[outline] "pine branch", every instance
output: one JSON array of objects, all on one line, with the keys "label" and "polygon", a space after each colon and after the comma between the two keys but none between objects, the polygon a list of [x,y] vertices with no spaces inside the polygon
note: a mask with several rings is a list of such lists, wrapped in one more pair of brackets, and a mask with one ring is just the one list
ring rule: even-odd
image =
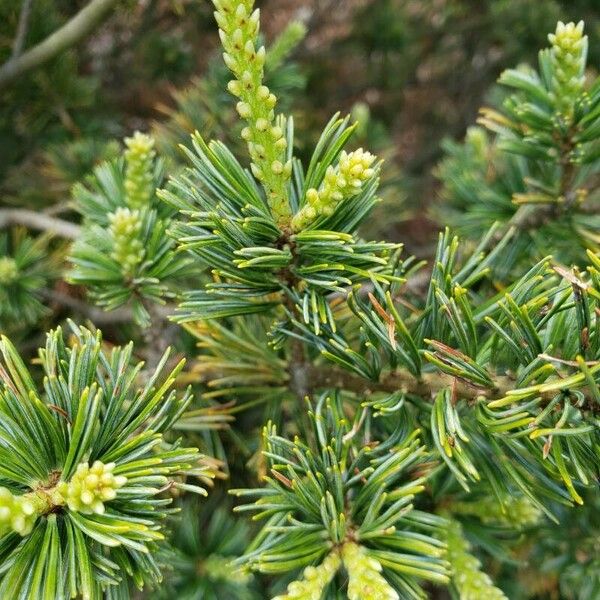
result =
[{"label": "pine branch", "polygon": [[[73,205],[82,216],[82,232],[72,247],[70,260],[73,266],[67,277],[70,282],[87,287],[92,298],[108,312],[127,304],[131,308],[133,321],[147,327],[153,319],[148,310],[155,304],[162,305],[177,296],[184,279],[202,268],[191,264],[186,253],[174,253],[174,242],[168,232],[171,225],[173,212],[157,198],[155,190],[163,182],[164,164],[154,151],[154,139],[148,135],[137,132],[131,137],[125,139],[126,150],[122,159],[103,162],[95,168],[92,176],[88,177],[85,184],[79,184],[73,187]],[[151,340],[154,344],[160,335]]]},{"label": "pine branch", "polygon": [[[572,186],[577,174],[577,168],[570,158],[574,148],[574,144],[572,140],[574,133],[570,131],[565,134],[558,163],[561,167],[561,175],[559,185],[559,197],[565,198],[564,204],[551,203],[539,206],[528,204],[520,206],[507,224],[507,228],[513,227],[520,231],[535,230],[564,215],[565,211],[572,209],[576,199]],[[502,233],[499,229],[497,235],[496,242],[501,238]]]},{"label": "pine branch", "polygon": [[68,48],[77,44],[94,30],[116,4],[118,0],[93,0],[60,28],[44,40],[26,52],[10,59],[0,67],[0,90],[24,74],[44,64]]},{"label": "pine branch", "polygon": [[[363,395],[379,392],[389,393],[400,392],[433,400],[437,393],[446,389],[451,389],[454,397],[463,399],[472,404],[479,399],[491,401],[505,398],[509,391],[515,389],[515,381],[506,375],[493,378],[494,388],[481,388],[459,378],[441,372],[424,373],[418,378],[406,370],[401,369],[385,374],[377,381],[370,381],[345,370],[327,365],[315,365],[311,363],[300,365],[295,365],[296,371],[302,373],[303,381],[307,382],[306,395],[312,395],[325,388],[343,390]],[[598,404],[589,390],[583,390],[585,397],[584,408],[595,413],[599,410]],[[556,396],[555,391],[540,394],[544,406]]]},{"label": "pine branch", "polygon": [[[144,582],[158,583],[161,566],[158,543],[165,538],[161,531],[172,498],[158,496],[170,489],[206,494],[205,487],[215,475],[214,461],[207,460],[194,448],[170,443],[165,435],[193,399],[189,391],[180,395],[171,388],[184,363],[165,373],[169,350],[148,380],[138,385],[136,380],[142,365],[134,362],[132,344],[105,352],[100,335],[72,325],[68,344],[60,328],[49,334],[45,349],[40,349],[40,359],[45,375],[44,395],[40,393],[21,357],[7,338],[0,339],[0,428],[2,473],[0,491],[0,562],[6,567],[0,582],[0,596],[58,599],[114,597],[109,588],[131,578],[141,588]],[[48,574],[43,577],[22,577],[24,572]],[[95,560],[101,554],[105,561]]]},{"label": "pine branch", "polygon": [[374,392],[402,392],[425,398],[433,398],[439,391],[449,388],[453,389],[457,397],[463,398],[470,402],[474,402],[478,398],[496,399],[504,397],[505,393],[513,388],[514,382],[509,378],[504,376],[494,379],[495,388],[491,389],[480,388],[443,373],[423,373],[419,379],[406,370],[402,369],[383,375],[379,381],[370,381],[339,368],[328,366],[318,366],[308,363],[304,365],[304,374],[310,385],[311,393],[324,388],[333,388],[367,395]]}]

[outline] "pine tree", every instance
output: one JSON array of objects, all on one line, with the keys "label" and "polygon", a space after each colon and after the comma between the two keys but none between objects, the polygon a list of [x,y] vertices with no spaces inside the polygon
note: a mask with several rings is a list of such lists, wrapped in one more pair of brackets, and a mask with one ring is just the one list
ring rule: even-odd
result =
[{"label": "pine tree", "polygon": [[[293,116],[277,114],[277,98],[264,79],[269,57],[259,37],[260,15],[252,0],[213,0],[218,26],[249,163],[242,163],[225,143],[194,133],[184,153],[189,165],[168,177],[151,135],[137,133],[126,139],[123,157],[101,164],[73,193],[83,224],[71,251],[69,281],[88,287],[92,298],[107,311],[130,308],[146,363],[136,361],[133,344],[110,347],[98,332],[72,324],[70,336],[55,328],[38,354],[42,380],[28,368],[6,336],[0,343],[0,592],[1,598],[134,598],[136,586],[157,597],[389,600],[429,598],[444,587],[457,599],[532,598],[539,592],[522,578],[520,590],[505,576],[518,555],[549,563],[550,543],[567,530],[587,533],[581,548],[555,543],[567,598],[571,587],[590,600],[600,593],[594,542],[600,458],[600,270],[595,215],[597,169],[600,164],[600,80],[588,81],[585,71],[587,43],[582,24],[559,24],[540,56],[540,70],[508,70],[499,81],[514,90],[499,111],[485,109],[481,121],[497,138],[473,129],[465,146],[453,145],[440,170],[447,198],[465,214],[465,242],[444,229],[430,265],[404,254],[401,243],[363,240],[359,230],[378,201],[379,177],[386,165],[368,150],[353,147],[350,118],[333,115],[305,164],[295,154]],[[160,304],[198,343],[199,358],[189,371],[167,350]],[[18,276],[29,265],[16,250],[0,261],[0,285],[35,299],[40,282]],[[207,503],[180,496],[204,493],[215,477],[226,480],[227,502],[218,489]],[[201,399],[182,385],[202,381]],[[488,178],[490,171],[502,168],[513,177]]]},{"label": "pine tree", "polygon": [[446,143],[447,156],[440,164],[438,173],[444,184],[444,216],[462,232],[471,237],[478,237],[480,231],[498,222],[516,231],[509,252],[512,258],[503,265],[508,273],[514,261],[547,253],[548,240],[552,240],[550,250],[560,252],[556,259],[568,263],[584,259],[586,248],[598,253],[598,234],[600,230],[595,175],[599,158],[598,133],[595,108],[598,103],[598,82],[586,85],[585,73],[588,50],[587,36],[583,34],[583,22],[565,25],[559,22],[555,33],[549,35],[550,47],[539,52],[539,70],[526,66],[505,71],[499,79],[499,84],[510,91],[499,108],[481,108],[479,121],[481,126],[469,130],[464,144]]}]

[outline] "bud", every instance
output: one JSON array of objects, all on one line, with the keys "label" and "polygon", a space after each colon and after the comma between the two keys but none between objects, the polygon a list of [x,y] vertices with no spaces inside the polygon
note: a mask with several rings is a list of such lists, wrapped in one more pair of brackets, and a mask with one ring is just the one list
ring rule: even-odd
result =
[{"label": "bud", "polygon": [[226,52],[223,53],[223,58],[226,65],[230,70],[235,71],[235,70],[237,66],[237,62],[233,56]]},{"label": "bud", "polygon": [[126,203],[130,208],[138,209],[149,205],[155,193],[154,176],[154,161],[155,157],[154,140],[151,136],[136,131],[133,136],[125,139],[126,148],[125,152],[126,170],[124,186]]},{"label": "bud", "polygon": [[253,36],[258,34],[258,30],[260,19],[260,10],[255,8],[248,21],[248,25]]},{"label": "bud", "polygon": [[588,38],[583,35],[584,24],[581,20],[576,26],[573,22],[566,24],[558,22],[555,34],[549,34],[548,38],[551,44],[550,54],[553,73],[551,81],[553,95],[562,115],[568,119],[572,118],[574,104],[578,97],[582,94],[585,81],[585,68]]},{"label": "bud", "polygon": [[17,278],[19,273],[18,267],[16,261],[12,257],[6,256],[2,256],[0,259],[0,285],[9,285],[13,283]]},{"label": "bud", "polygon": [[266,106],[270,109],[274,108],[276,104],[276,97],[274,94],[270,93],[268,97],[266,98],[265,102]]},{"label": "bud", "polygon": [[257,95],[259,99],[264,100],[265,100],[269,98],[270,92],[269,88],[264,85],[260,85],[257,91]]},{"label": "bud", "polygon": [[[242,138],[249,144],[256,144],[249,148],[252,161],[251,167],[253,173],[262,183],[276,218],[280,221],[289,221],[289,206],[287,196],[287,181],[290,175],[290,171],[285,164],[287,144],[277,129],[272,133],[276,98],[263,83],[266,52],[264,47],[258,47],[259,11],[253,10],[254,0],[237,0],[228,4],[222,0],[213,3],[217,10],[217,22],[224,33],[221,37],[222,45],[225,51],[224,61],[235,77],[228,85],[229,91],[240,100],[237,105],[238,116],[249,122],[242,132]],[[262,150],[258,150],[259,144]]]},{"label": "bud", "polygon": [[249,60],[253,60],[255,55],[255,51],[254,46],[252,40],[248,40],[245,44],[244,49],[246,56]]},{"label": "bud", "polygon": [[58,486],[58,491],[63,498],[70,510],[87,514],[102,514],[105,510],[104,503],[115,499],[117,495],[117,490],[127,484],[127,478],[123,476],[115,476],[112,472],[115,467],[115,463],[104,464],[100,461],[95,461],[91,467],[86,463],[80,463],[77,467],[76,472],[69,482],[61,482]]},{"label": "bud", "polygon": [[399,600],[399,595],[387,582],[381,574],[382,566],[375,558],[369,556],[365,548],[353,542],[346,542],[343,547],[342,554],[344,565],[349,577],[348,590],[348,600]]},{"label": "bud", "polygon": [[541,511],[525,496],[506,495],[501,504],[494,496],[490,495],[472,502],[455,502],[452,506],[453,514],[473,516],[477,517],[485,524],[496,525],[500,524],[520,528],[534,524],[541,519]]},{"label": "bud", "polygon": [[301,579],[288,584],[287,593],[283,595],[277,596],[272,600],[308,600],[321,598],[325,589],[334,577],[340,566],[340,559],[338,553],[330,553],[318,567],[310,566],[305,568]]},{"label": "bud", "polygon": [[[227,28],[227,21],[225,17],[218,11],[216,11],[213,13],[218,26],[221,30],[223,30]],[[218,7],[216,2],[218,1],[214,0],[214,4]]]},{"label": "bud", "polygon": [[258,118],[256,122],[256,128],[257,130],[262,132],[266,131],[269,126],[269,122],[266,119],[262,118]]},{"label": "bud", "polygon": [[230,80],[227,85],[228,90],[232,95],[237,96],[239,97],[242,91],[242,87],[239,81],[235,80]]},{"label": "bud", "polygon": [[109,230],[113,243],[113,249],[111,256],[115,261],[121,265],[123,271],[126,275],[130,275],[134,272],[137,265],[143,261],[145,251],[143,243],[140,238],[142,225],[141,214],[139,210],[132,210],[125,208],[118,208],[115,213],[109,214]]},{"label": "bud", "polygon": [[256,57],[255,59],[258,66],[263,67],[265,62],[266,56],[266,51],[264,46],[261,46],[256,53]]},{"label": "bud", "polygon": [[244,37],[243,33],[241,29],[237,28],[233,33],[231,36],[231,39],[233,43],[236,48],[241,48],[244,42]]},{"label": "bud", "polygon": [[251,108],[249,104],[245,102],[238,102],[236,106],[238,113],[242,118],[247,119],[251,116],[252,112],[251,113]]},{"label": "bud", "polygon": [[327,169],[320,190],[308,189],[305,206],[293,217],[292,227],[297,231],[307,226],[313,219],[308,217],[307,206],[311,206],[318,215],[330,216],[335,212],[335,208],[346,199],[360,193],[365,182],[375,176],[376,171],[372,166],[375,161],[375,156],[361,148],[351,153],[341,152],[338,163],[335,167],[330,165]]},{"label": "bud", "polygon": [[477,558],[469,553],[469,545],[463,536],[460,524],[456,521],[450,521],[446,531],[447,553],[447,559],[451,566],[453,574],[453,581],[459,593],[461,598],[484,598],[488,600],[508,600],[504,593],[494,585],[488,575],[480,570],[481,564]]},{"label": "bud", "polygon": [[3,531],[10,530],[24,536],[30,533],[36,520],[38,515],[32,501],[26,496],[20,496],[14,495],[11,491],[4,487],[0,487],[0,535]]},{"label": "bud", "polygon": [[248,15],[247,14],[246,8],[243,3],[239,2],[237,6],[235,13],[235,16],[240,25],[243,25]]},{"label": "bud", "polygon": [[253,175],[260,181],[262,181],[263,177],[263,173],[261,168],[255,163],[254,162],[250,165]]}]

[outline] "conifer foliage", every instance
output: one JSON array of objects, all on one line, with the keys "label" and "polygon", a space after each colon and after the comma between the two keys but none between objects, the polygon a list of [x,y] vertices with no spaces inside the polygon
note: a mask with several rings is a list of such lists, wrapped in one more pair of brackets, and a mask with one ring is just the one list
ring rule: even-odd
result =
[{"label": "conifer foliage", "polygon": [[74,202],[84,221],[84,233],[73,246],[71,258],[73,268],[68,276],[71,282],[87,286],[98,305],[110,310],[126,304],[132,307],[136,321],[143,326],[149,325],[152,307],[176,296],[179,282],[188,267],[187,257],[173,253],[173,240],[167,235],[171,212],[156,196],[156,189],[163,179],[163,164],[155,158],[154,141],[150,136],[137,132],[125,141],[126,148],[123,158],[99,165],[84,184],[78,184],[74,189]]},{"label": "conifer foliage", "polygon": [[10,342],[3,337],[0,348],[2,355],[0,403],[1,414],[0,523],[2,530],[0,595],[7,598],[87,598],[120,597],[128,588],[126,574],[139,586],[159,579],[160,571],[155,556],[163,539],[163,521],[169,513],[170,498],[158,495],[169,488],[206,493],[204,486],[214,476],[210,464],[193,448],[186,448],[175,438],[169,442],[164,436],[192,400],[189,393],[181,395],[171,389],[182,364],[165,377],[162,373],[167,355],[143,388],[134,381],[142,366],[132,361],[132,345],[114,349],[108,355],[102,348],[100,336],[73,326],[73,344],[66,344],[61,329],[49,333],[46,347],[39,352],[45,375],[42,391],[36,387],[28,370]]},{"label": "conifer foliage", "polygon": [[[152,350],[167,344],[153,333],[153,307],[170,302],[173,319],[197,340],[199,357],[187,373],[168,349],[154,365],[135,361],[133,344],[109,348],[99,333],[71,324],[69,337],[59,328],[50,332],[38,360],[44,375],[40,384],[5,336],[0,347],[0,598],[136,598],[135,587],[154,597],[297,600],[421,600],[444,588],[460,600],[535,598],[524,582],[517,591],[509,575],[517,554],[550,564],[547,537],[563,533],[550,522],[576,529],[594,521],[600,475],[600,272],[597,174],[600,163],[600,82],[586,76],[587,41],[582,24],[560,24],[539,56],[539,70],[521,68],[504,72],[499,82],[511,90],[500,109],[483,109],[480,121],[495,136],[473,128],[462,145],[453,143],[439,169],[451,221],[460,213],[464,242],[445,228],[429,265],[405,254],[401,243],[363,240],[360,229],[377,203],[382,161],[365,149],[353,147],[350,118],[333,115],[306,161],[297,156],[292,116],[276,114],[277,98],[264,82],[268,55],[259,36],[260,14],[252,0],[213,0],[217,23],[249,162],[221,141],[208,141],[197,131],[183,151],[188,165],[166,176],[152,137],[138,132],[126,140],[122,158],[101,164],[73,193],[82,220],[81,235],[71,248],[68,281],[87,287],[94,301],[107,310],[128,306]],[[558,549],[565,574],[564,588],[578,586],[591,598],[600,597],[593,542],[586,541],[585,561],[572,547]],[[0,258],[0,291],[11,286],[34,297],[38,280],[26,277],[29,242]],[[227,496],[203,502],[180,496],[202,494],[215,476],[227,477]],[[201,389],[180,390],[184,380]]]},{"label": "conifer foliage", "polygon": [[533,255],[543,252],[550,238],[553,248],[560,249],[561,261],[581,260],[586,248],[598,251],[598,236],[600,229],[596,177],[600,156],[598,115],[600,110],[600,86],[598,80],[587,83],[585,75],[588,47],[583,22],[566,24],[559,23],[555,32],[549,35],[550,47],[539,52],[538,70],[525,66],[505,71],[498,82],[508,92],[499,108],[481,108],[479,122],[483,128],[470,128],[465,144],[446,143],[447,155],[437,171],[444,184],[445,216],[463,232],[472,237],[479,236],[481,230],[499,220],[519,232],[509,253],[517,260],[528,254],[528,249],[535,248]]}]

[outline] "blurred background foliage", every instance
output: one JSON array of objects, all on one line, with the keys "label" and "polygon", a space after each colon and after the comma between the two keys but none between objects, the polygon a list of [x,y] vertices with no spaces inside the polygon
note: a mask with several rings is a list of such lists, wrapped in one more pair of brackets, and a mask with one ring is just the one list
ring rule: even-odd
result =
[{"label": "blurred background foliage", "polygon": [[[267,0],[259,3],[269,16],[263,27],[267,42],[273,42],[293,19],[305,23],[310,33],[298,43],[299,31],[291,32],[281,63],[271,66],[269,83],[296,117],[298,143],[310,148],[324,123],[334,111],[352,112],[363,124],[360,142],[386,155],[386,206],[380,210],[371,232],[401,240],[419,254],[429,254],[436,224],[431,222],[431,207],[438,195],[439,184],[432,173],[443,152],[440,142],[445,138],[462,139],[468,126],[474,122],[479,108],[498,92],[494,82],[505,68],[524,62],[532,63],[557,20],[585,20],[591,53],[588,64],[597,65],[600,52],[600,9],[594,0]],[[153,130],[160,154],[179,161],[178,143],[186,143],[190,132],[199,127],[206,137],[228,137],[236,121],[223,83],[227,76],[221,63],[210,3],[193,0],[129,0],[119,3],[111,15],[88,39],[0,92],[0,203],[41,207],[67,200],[70,187],[97,163],[118,153],[117,140],[137,129]],[[24,47],[39,42],[86,3],[78,0],[34,0]],[[10,58],[20,11],[20,2],[0,2],[0,63]],[[294,93],[304,87],[311,93]]]}]

